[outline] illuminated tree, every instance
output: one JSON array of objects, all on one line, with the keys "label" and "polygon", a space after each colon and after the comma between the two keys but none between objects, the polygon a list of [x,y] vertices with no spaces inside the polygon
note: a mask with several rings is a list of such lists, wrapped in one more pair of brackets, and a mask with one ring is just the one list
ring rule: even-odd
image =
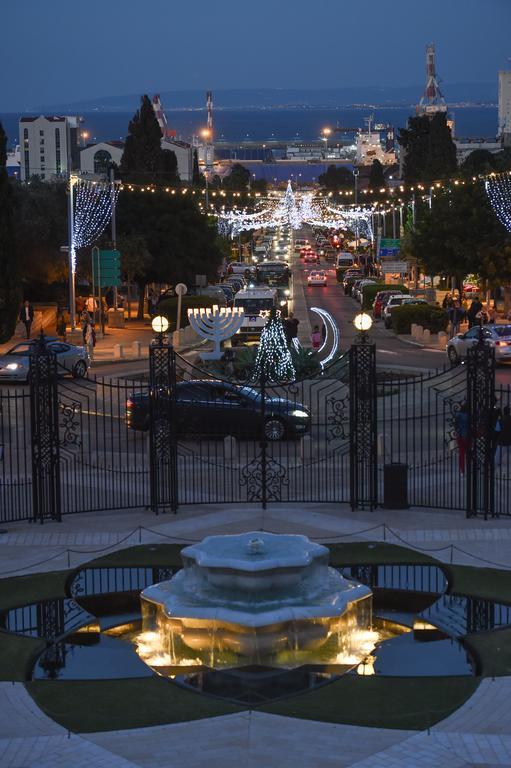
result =
[{"label": "illuminated tree", "polygon": [[262,332],[255,364],[255,375],[258,380],[263,377],[268,381],[278,382],[294,380],[296,373],[288,346],[280,313],[273,309]]}]

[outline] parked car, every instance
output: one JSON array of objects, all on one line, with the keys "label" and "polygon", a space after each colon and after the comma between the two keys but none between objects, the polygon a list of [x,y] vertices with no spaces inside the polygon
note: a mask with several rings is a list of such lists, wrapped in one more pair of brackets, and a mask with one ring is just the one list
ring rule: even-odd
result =
[{"label": "parked car", "polygon": [[382,311],[382,317],[386,328],[390,329],[392,325],[392,313],[395,307],[405,304],[428,304],[427,300],[414,297],[404,294],[394,294],[389,297]]},{"label": "parked car", "polygon": [[375,319],[380,319],[387,299],[394,295],[398,295],[400,293],[392,290],[386,290],[380,291],[376,294],[373,304],[373,315]]},{"label": "parked car", "polygon": [[[49,349],[56,354],[59,375],[71,374],[74,378],[81,378],[85,377],[90,366],[90,358],[86,348],[82,346],[76,346],[62,341],[56,337],[45,337]],[[29,378],[30,356],[33,352],[36,340],[32,339],[17,344],[0,357],[0,381],[13,381],[27,382]]]},{"label": "parked car", "polygon": [[325,270],[313,270],[307,275],[307,280],[308,286],[327,286],[327,276]]},{"label": "parked car", "polygon": [[223,292],[228,306],[232,306],[234,302],[234,296],[236,291],[233,286],[228,283],[222,283],[215,287],[220,288]]},{"label": "parked car", "polygon": [[[482,326],[482,331],[484,342],[495,349],[495,358],[497,362],[505,362],[511,360],[511,325],[501,325],[492,324]],[[447,356],[452,364],[456,364],[466,357],[468,349],[478,343],[479,338],[480,328],[477,326],[472,328],[465,333],[460,333],[448,341],[446,349]]]},{"label": "parked car", "polygon": [[228,274],[235,274],[246,275],[252,273],[254,269],[254,267],[244,262],[239,262],[233,261],[228,264],[227,270]]},{"label": "parked car", "polygon": [[363,291],[364,287],[368,285],[372,285],[376,284],[376,281],[371,279],[362,279],[358,284],[355,293],[354,297],[358,302],[362,304],[363,300]]},{"label": "parked car", "polygon": [[[176,427],[179,435],[191,434],[222,438],[229,435],[245,439],[258,439],[261,435],[261,394],[251,387],[235,385],[227,382],[212,380],[193,380],[180,382],[176,386]],[[264,420],[264,435],[267,440],[275,441],[300,437],[309,430],[311,417],[309,409],[300,403],[277,397],[267,397],[265,401]],[[129,429],[145,431],[149,430],[149,392],[135,392],[128,396],[126,404],[126,422]]]}]

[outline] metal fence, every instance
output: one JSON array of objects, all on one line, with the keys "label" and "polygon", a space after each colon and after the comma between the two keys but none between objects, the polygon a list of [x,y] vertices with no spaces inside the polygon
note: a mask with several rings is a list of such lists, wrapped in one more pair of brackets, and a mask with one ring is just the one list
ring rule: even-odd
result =
[{"label": "metal fence", "polygon": [[[0,521],[59,519],[65,513],[146,506],[160,513],[190,504],[239,503],[349,503],[353,509],[371,509],[385,502],[385,475],[396,462],[407,467],[407,502],[412,506],[466,510],[467,515],[510,515],[511,450],[498,448],[497,416],[511,401],[510,388],[495,385],[493,352],[481,348],[465,365],[421,376],[376,371],[374,347],[366,341],[353,345],[349,352],[319,375],[290,383],[226,381],[184,359],[161,341],[151,347],[148,380],[120,378],[56,379],[45,349],[31,357],[31,385],[0,389]],[[464,473],[456,433],[457,416],[463,403],[468,403],[470,427]],[[135,416],[128,410],[127,403],[136,404]]]}]

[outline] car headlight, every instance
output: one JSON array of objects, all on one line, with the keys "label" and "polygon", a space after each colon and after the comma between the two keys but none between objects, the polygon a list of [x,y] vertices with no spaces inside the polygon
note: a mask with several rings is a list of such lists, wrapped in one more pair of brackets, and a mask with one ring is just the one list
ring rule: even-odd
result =
[{"label": "car headlight", "polygon": [[298,418],[308,418],[309,414],[305,411],[300,409],[294,409],[296,410],[292,410],[290,415],[293,417]]},{"label": "car headlight", "polygon": [[16,363],[10,363],[5,367],[9,370],[16,370],[21,367],[22,367],[20,364]]},{"label": "car headlight", "polygon": [[287,303],[287,301],[285,300],[281,300],[280,302],[280,306],[282,307],[286,305]]},{"label": "car headlight", "polygon": [[284,295],[286,296],[290,296],[290,291],[291,290],[287,289],[284,291]]}]

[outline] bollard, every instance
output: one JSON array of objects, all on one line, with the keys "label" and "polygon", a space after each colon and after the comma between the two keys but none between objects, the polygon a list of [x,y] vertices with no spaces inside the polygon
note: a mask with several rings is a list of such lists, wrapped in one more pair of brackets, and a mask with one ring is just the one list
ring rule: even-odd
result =
[{"label": "bollard", "polygon": [[422,334],[422,342],[426,344],[430,343],[431,337],[431,333],[429,329],[423,329]]},{"label": "bollard", "polygon": [[312,438],[308,435],[304,435],[300,441],[300,454],[302,463],[308,462],[312,457]]},{"label": "bollard", "polygon": [[115,344],[114,347],[114,358],[117,359],[124,359],[124,349],[123,345],[119,344]]},{"label": "bollard", "polygon": [[172,334],[172,342],[174,349],[175,350],[179,350],[181,347],[181,332],[179,331],[174,331]]},{"label": "bollard", "polygon": [[415,339],[417,332],[417,327],[418,327],[416,323],[412,323],[410,332],[413,340],[414,339]]},{"label": "bollard", "polygon": [[415,330],[415,338],[418,342],[422,341],[423,335],[423,327],[420,325],[416,325]]},{"label": "bollard", "polygon": [[381,433],[377,435],[377,454],[378,458],[384,458],[385,452],[385,441],[386,435],[383,433]]},{"label": "bollard", "polygon": [[237,458],[237,442],[235,437],[229,435],[224,438],[224,456],[226,460],[232,460]]},{"label": "bollard", "polygon": [[438,345],[440,349],[444,349],[446,347],[448,339],[448,335],[446,332],[440,331],[438,334]]},{"label": "bollard", "polygon": [[141,342],[139,341],[133,341],[132,344],[132,356],[137,359],[141,357]]}]

